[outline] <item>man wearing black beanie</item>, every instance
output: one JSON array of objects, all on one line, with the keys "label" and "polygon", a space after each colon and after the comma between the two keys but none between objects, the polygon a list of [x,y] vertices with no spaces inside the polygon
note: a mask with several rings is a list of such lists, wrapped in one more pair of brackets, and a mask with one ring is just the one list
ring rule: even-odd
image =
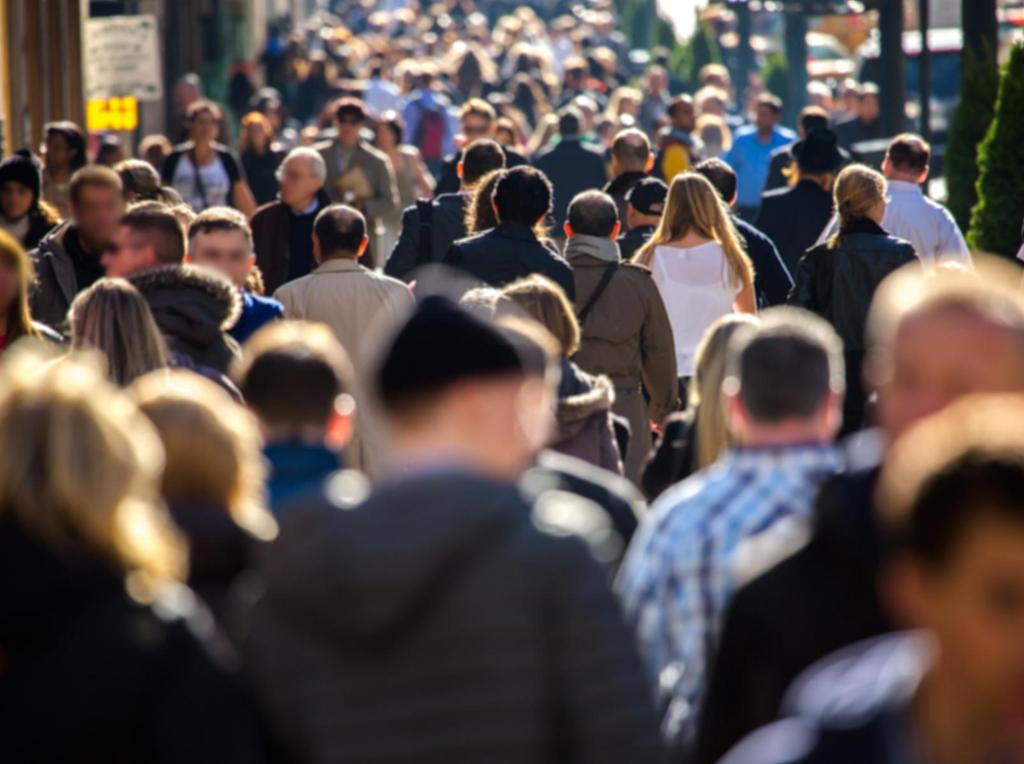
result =
[{"label": "man wearing black beanie", "polygon": [[551,338],[534,324],[493,326],[440,297],[426,297],[390,342],[374,376],[380,404],[393,431],[394,452],[402,471],[381,483],[368,500],[351,490],[351,483],[328,484],[321,501],[284,517],[279,537],[262,555],[260,595],[247,609],[249,630],[238,641],[269,722],[289,754],[311,760],[479,762],[596,761],[659,761],[657,726],[641,665],[603,575],[591,553],[598,553],[609,523],[601,512],[575,512],[565,497],[548,494],[530,500],[515,486],[518,477],[547,439],[552,407]]}]

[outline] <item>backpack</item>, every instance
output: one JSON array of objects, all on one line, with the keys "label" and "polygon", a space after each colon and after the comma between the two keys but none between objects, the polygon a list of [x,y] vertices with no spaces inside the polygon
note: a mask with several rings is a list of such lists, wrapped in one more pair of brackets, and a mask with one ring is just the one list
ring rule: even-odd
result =
[{"label": "backpack", "polygon": [[415,144],[419,149],[425,161],[439,161],[443,159],[444,147],[444,140],[447,124],[447,120],[443,109],[432,109],[420,108],[420,119],[417,127]]}]

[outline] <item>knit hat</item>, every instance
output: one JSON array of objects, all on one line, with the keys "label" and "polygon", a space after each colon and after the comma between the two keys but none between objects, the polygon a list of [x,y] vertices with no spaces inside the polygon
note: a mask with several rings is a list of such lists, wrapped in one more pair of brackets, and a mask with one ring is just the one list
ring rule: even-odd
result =
[{"label": "knit hat", "polygon": [[636,183],[627,193],[624,199],[640,213],[646,215],[662,215],[668,191],[667,185],[661,180],[654,178],[645,178]]},{"label": "knit hat", "polygon": [[42,180],[42,171],[40,163],[28,150],[22,149],[0,162],[0,185],[8,181],[17,181],[31,190],[34,198],[33,206],[40,199]]},{"label": "knit hat", "polygon": [[464,379],[519,374],[542,374],[548,362],[542,349],[533,347],[466,311],[444,296],[429,296],[420,301],[404,325],[393,339],[376,374],[375,380],[380,400],[386,408],[391,408],[417,396],[438,391]]},{"label": "knit hat", "polygon": [[798,167],[808,172],[834,172],[844,165],[844,158],[838,148],[836,135],[832,130],[825,128],[818,128],[811,131],[806,138],[796,143],[791,150],[792,155],[797,160]]}]

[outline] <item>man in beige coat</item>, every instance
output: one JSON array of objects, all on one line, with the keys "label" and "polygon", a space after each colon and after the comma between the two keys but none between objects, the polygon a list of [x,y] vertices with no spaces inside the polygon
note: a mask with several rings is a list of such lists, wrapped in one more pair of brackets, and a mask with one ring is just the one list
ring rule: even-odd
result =
[{"label": "man in beige coat", "polygon": [[[414,302],[411,290],[402,282],[371,270],[358,263],[368,244],[366,219],[359,211],[344,205],[331,205],[318,215],[313,226],[313,254],[318,266],[312,273],[283,285],[273,295],[283,304],[286,318],[320,322],[329,326],[352,359],[358,378],[364,372],[373,344],[373,338],[383,336],[404,319]],[[373,417],[366,415],[371,402],[360,396],[358,402],[364,415],[359,417],[358,434],[348,451],[349,465],[372,476],[380,463],[380,433],[373,429]]]},{"label": "man in beige coat", "polygon": [[380,251],[379,223],[389,216],[393,217],[401,212],[400,198],[393,168],[389,158],[362,139],[361,133],[368,116],[365,105],[357,98],[341,98],[335,108],[336,140],[316,145],[327,166],[327,174],[324,188],[332,202],[350,205],[364,214],[367,220],[370,246],[364,261],[370,269],[382,264],[388,253]]},{"label": "man in beige coat", "polygon": [[[631,436],[624,464],[626,476],[638,485],[643,464],[652,446],[651,421],[659,424],[678,407],[678,385],[673,336],[663,301],[648,269],[642,266],[621,262],[616,238],[620,229],[616,205],[610,196],[597,190],[578,194],[569,205],[565,231],[568,240],[564,254],[573,270],[576,294],[575,305],[581,328],[580,348],[573,359],[580,368],[590,373],[608,375],[617,390],[612,411],[629,420]],[[645,403],[641,384],[647,389],[650,401]]]}]

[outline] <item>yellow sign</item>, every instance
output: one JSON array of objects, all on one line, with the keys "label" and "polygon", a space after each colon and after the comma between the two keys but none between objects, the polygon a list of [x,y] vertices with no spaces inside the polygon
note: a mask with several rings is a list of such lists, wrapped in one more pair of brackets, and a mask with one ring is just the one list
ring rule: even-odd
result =
[{"label": "yellow sign", "polygon": [[138,125],[138,100],[133,97],[124,97],[102,100],[89,100],[87,106],[87,130],[92,131],[131,131],[136,129]]}]

